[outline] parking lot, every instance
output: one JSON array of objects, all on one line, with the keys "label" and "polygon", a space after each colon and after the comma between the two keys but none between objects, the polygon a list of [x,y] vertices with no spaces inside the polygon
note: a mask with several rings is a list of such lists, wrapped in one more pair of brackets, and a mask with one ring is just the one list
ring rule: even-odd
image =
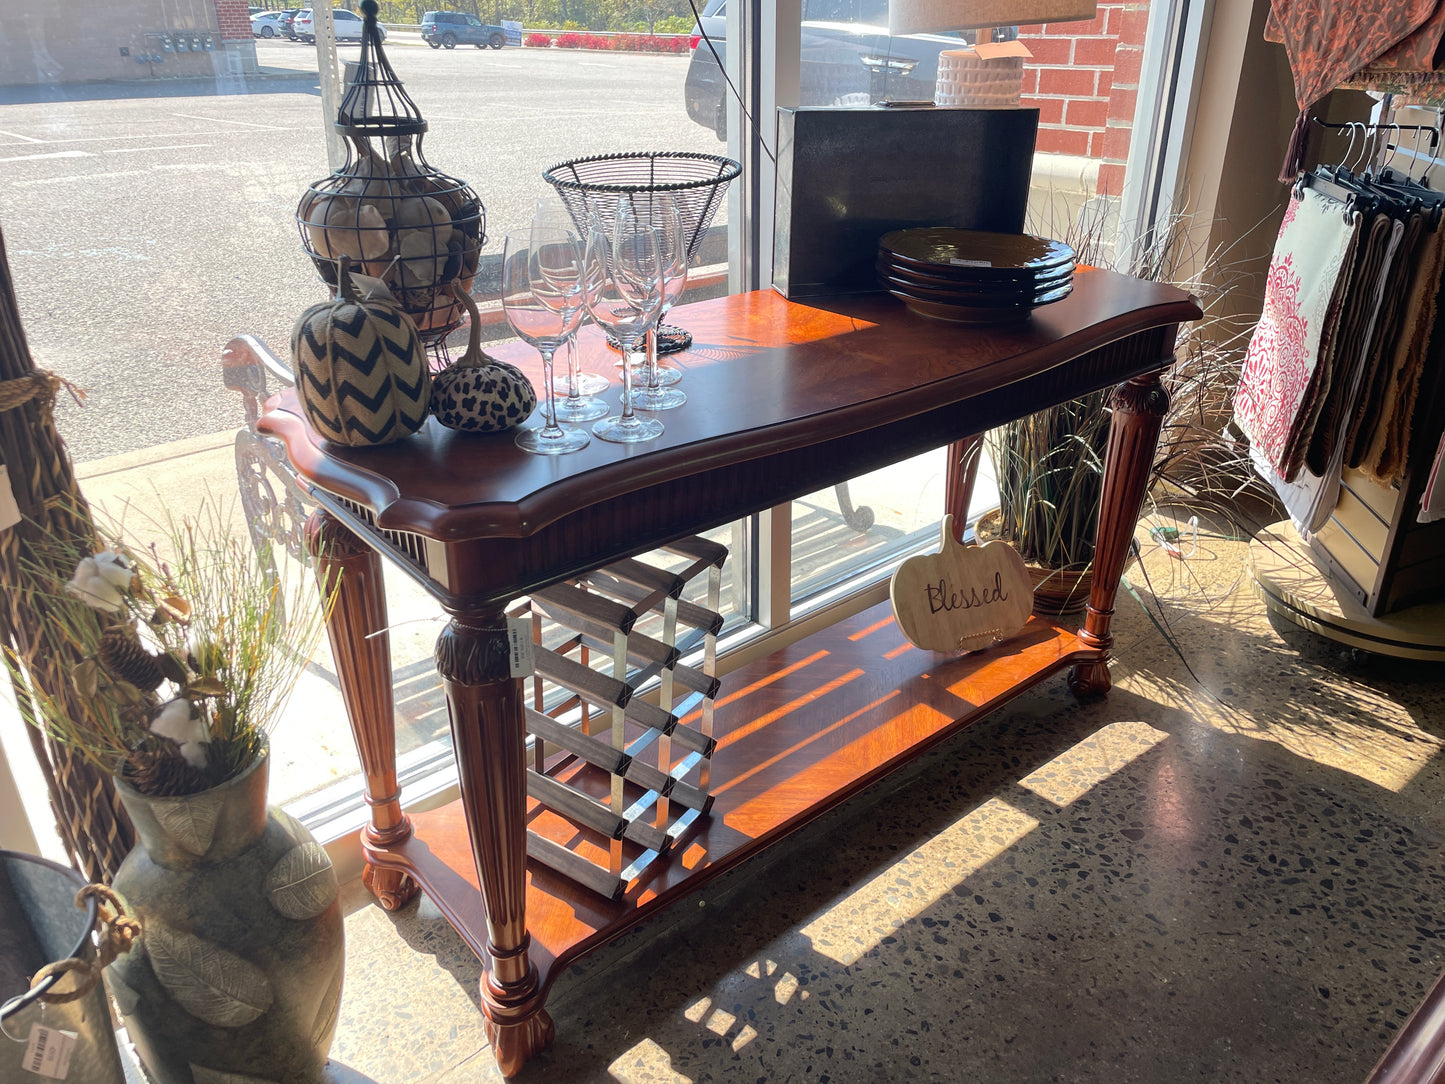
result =
[{"label": "parking lot", "polygon": [[[253,332],[284,355],[296,315],[327,295],[302,247],[292,215],[306,185],[328,174],[314,48],[275,39],[255,43],[264,78],[183,84],[66,86],[47,94],[0,89],[0,220],[29,340],[37,362],[89,392],[83,409],[64,396],[57,410],[61,428],[78,462],[235,427],[241,423],[237,398],[222,387],[218,358],[222,345],[236,333]],[[430,50],[414,32],[396,31],[386,41],[392,64],[431,125],[422,148],[432,166],[471,183],[486,206],[491,238],[528,219],[536,198],[549,192],[540,171],[569,157],[636,149],[721,151],[713,134],[686,119],[682,91],[688,56],[510,48]],[[357,46],[343,45],[342,60],[357,56]]]}]

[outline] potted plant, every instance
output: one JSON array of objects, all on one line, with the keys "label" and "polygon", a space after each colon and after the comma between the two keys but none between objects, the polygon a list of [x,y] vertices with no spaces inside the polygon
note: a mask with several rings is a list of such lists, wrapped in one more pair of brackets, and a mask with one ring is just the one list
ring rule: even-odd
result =
[{"label": "potted plant", "polygon": [[[107,980],[144,1062],[160,1081],[318,1080],[335,1027],[342,977],[342,926],[336,880],[326,853],[296,820],[266,806],[268,734],[318,639],[334,591],[317,592],[302,575],[279,576],[230,526],[222,512],[208,505],[197,519],[164,521],[159,542],[139,549],[112,535],[88,553],[63,547],[22,568],[22,589],[51,616],[26,657],[6,656],[27,721],[111,774],[140,841],[115,876],[114,887],[144,927],[141,947],[108,968]],[[70,671],[71,696],[60,698],[26,679],[31,659],[40,653],[79,660]],[[69,582],[55,582],[53,568],[74,568]]]},{"label": "potted plant", "polygon": [[[1163,380],[1172,402],[1164,419],[1150,489],[1184,505],[1229,518],[1244,493],[1254,494],[1259,488],[1243,448],[1228,438],[1229,404],[1252,325],[1247,313],[1233,313],[1227,299],[1235,284],[1247,278],[1247,266],[1233,261],[1229,250],[1200,252],[1190,246],[1191,219],[1176,213],[1121,256],[1105,246],[1107,211],[1086,215],[1067,239],[1075,249],[1081,265],[1112,266],[1137,278],[1174,284],[1198,297],[1206,317],[1179,336],[1174,364]],[[998,515],[980,520],[979,538],[1001,537],[1020,551],[1035,582],[1036,612],[1058,615],[1080,612],[1088,602],[1104,459],[1111,416],[1112,387],[1017,420],[986,434],[986,445],[995,468],[1000,504]]]},{"label": "potted plant", "polygon": [[1089,595],[1104,458],[1110,420],[1109,399],[1112,389],[1106,389],[1019,419],[989,432],[985,441],[994,465],[1000,503],[997,519],[980,524],[979,535],[999,537],[1010,543],[1023,557],[1033,579],[1036,612],[1059,615],[1082,611]]}]

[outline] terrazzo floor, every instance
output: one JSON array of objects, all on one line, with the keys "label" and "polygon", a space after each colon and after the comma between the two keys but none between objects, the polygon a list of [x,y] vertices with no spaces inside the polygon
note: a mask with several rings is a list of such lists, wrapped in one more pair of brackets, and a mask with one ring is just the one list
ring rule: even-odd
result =
[{"label": "terrazzo floor", "polygon": [[[1444,672],[1439,666],[1362,657],[1288,626],[1274,627],[1248,588],[1243,543],[1204,538],[1187,562],[1156,552],[1129,577],[1183,651],[1176,654],[1138,600],[1120,594],[1113,693],[1099,703],[1077,704],[1058,677],[561,976],[549,999],[557,1043],[524,1069],[519,1081],[818,1081],[1361,1081],[1445,964]],[[387,915],[356,884],[348,887],[348,969],[331,1084],[468,1084],[499,1079],[480,1024],[477,960],[426,899]]]}]

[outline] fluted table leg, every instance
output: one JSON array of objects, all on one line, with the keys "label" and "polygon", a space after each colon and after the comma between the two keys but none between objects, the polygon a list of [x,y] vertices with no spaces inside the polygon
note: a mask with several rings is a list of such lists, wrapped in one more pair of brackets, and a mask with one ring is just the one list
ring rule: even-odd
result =
[{"label": "fluted table leg", "polygon": [[[370,822],[362,831],[363,846],[391,846],[411,836],[411,823],[402,811],[396,766],[395,722],[389,636],[381,557],[331,514],[318,509],[306,523],[306,541],[324,583],[339,576],[338,596],[328,623],[328,633],[346,708],[362,768],[364,797],[371,810]],[[375,865],[367,858],[362,881],[388,911],[403,907],[419,891],[416,883],[402,871]]]},{"label": "fluted table leg", "polygon": [[553,1024],[545,1009],[537,972],[529,957],[530,938],[526,926],[526,803],[524,702],[521,679],[511,675],[506,621],[501,609],[453,614],[436,647],[437,668],[444,679],[459,773],[461,797],[487,915],[487,969],[480,984],[487,1031],[501,1072],[510,1077],[553,1040]]},{"label": "fluted table leg", "polygon": [[[1161,383],[1159,370],[1128,381],[1117,388],[1112,399],[1113,412],[1105,460],[1092,588],[1080,640],[1087,646],[1107,652],[1114,641],[1110,629],[1116,595],[1146,492],[1163,419],[1169,405],[1169,396]],[[1106,660],[1073,667],[1068,686],[1080,698],[1106,693],[1111,685]]]}]

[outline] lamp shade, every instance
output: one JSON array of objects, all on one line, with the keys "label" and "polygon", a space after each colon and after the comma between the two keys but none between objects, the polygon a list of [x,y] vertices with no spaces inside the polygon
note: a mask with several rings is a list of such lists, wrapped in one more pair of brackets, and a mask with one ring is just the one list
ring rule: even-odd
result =
[{"label": "lamp shade", "polygon": [[1023,25],[1089,20],[1096,16],[1096,0],[889,0],[889,34],[894,35],[940,32],[987,27]]}]

